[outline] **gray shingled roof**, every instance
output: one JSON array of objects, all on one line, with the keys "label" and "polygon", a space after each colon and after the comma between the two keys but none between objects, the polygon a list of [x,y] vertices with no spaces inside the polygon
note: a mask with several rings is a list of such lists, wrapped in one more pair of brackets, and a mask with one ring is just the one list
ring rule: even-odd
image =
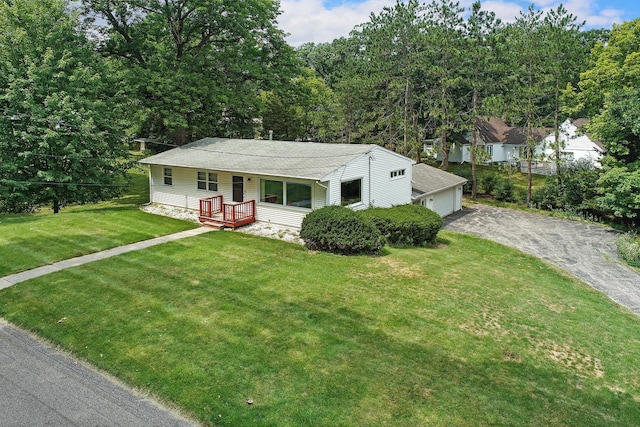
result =
[{"label": "gray shingled roof", "polygon": [[225,171],[319,180],[359,156],[367,153],[378,147],[374,145],[311,143],[303,142],[214,138],[205,138],[164,152],[139,161],[145,164]]},{"label": "gray shingled roof", "polygon": [[467,179],[422,163],[413,165],[412,171],[412,189],[413,187],[412,196],[414,198],[426,194],[430,194],[439,191],[458,186],[467,182]]}]

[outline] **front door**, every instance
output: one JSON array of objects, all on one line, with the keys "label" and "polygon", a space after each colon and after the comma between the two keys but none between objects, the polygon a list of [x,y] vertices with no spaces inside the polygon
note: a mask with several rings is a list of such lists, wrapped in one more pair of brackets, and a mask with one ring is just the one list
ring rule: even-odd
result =
[{"label": "front door", "polygon": [[233,201],[234,202],[243,202],[244,186],[244,180],[243,176],[232,176]]}]

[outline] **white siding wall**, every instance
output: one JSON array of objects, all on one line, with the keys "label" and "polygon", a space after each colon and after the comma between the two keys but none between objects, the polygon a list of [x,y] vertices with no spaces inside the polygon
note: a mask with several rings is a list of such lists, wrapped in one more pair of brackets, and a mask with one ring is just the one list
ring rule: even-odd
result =
[{"label": "white siding wall", "polygon": [[196,183],[196,171],[191,169],[171,168],[173,185],[165,185],[163,181],[164,166],[150,165],[150,171],[151,179],[150,198],[151,202],[166,205],[192,209],[197,209],[198,205],[194,205],[194,201],[202,197],[208,196],[200,193],[208,193],[197,190]]},{"label": "white siding wall", "polygon": [[503,160],[508,162],[517,161],[519,158],[520,147],[519,146],[509,145],[505,144],[503,147],[504,152],[503,156]]},{"label": "white siding wall", "polygon": [[[374,151],[374,159],[371,163],[371,205],[378,207],[386,207],[411,203],[412,185],[412,160],[380,149]],[[405,173],[403,176],[391,177],[391,172],[404,169]]]},{"label": "white siding wall", "polygon": [[[341,205],[341,183],[357,179],[362,179],[362,202],[351,206],[355,210],[365,209],[370,205],[378,207],[389,207],[395,205],[411,203],[411,184],[412,162],[408,159],[383,149],[374,149],[371,155],[363,155],[335,171],[329,178],[329,196],[326,204],[333,205]],[[405,175],[391,178],[391,171],[405,169]]]},{"label": "white siding wall", "polygon": [[[151,201],[155,203],[196,210],[199,210],[199,199],[205,198],[220,194],[225,202],[232,202],[232,178],[233,174],[225,172],[207,171],[217,173],[218,177],[218,192],[197,189],[197,173],[199,169],[193,169],[172,167],[173,181],[173,185],[169,186],[164,184],[163,176],[164,166],[151,165],[150,169],[151,177]],[[252,183],[247,183],[245,178],[245,198],[248,199],[251,197],[246,197],[248,189]]]},{"label": "white siding wall", "polygon": [[151,202],[195,210],[199,210],[199,199],[219,194],[223,196],[223,202],[228,203],[233,200],[232,189],[232,176],[244,176],[244,200],[256,200],[256,220],[289,226],[300,227],[302,220],[311,209],[288,207],[259,202],[259,182],[260,178],[292,182],[308,183],[312,185],[312,208],[316,209],[326,205],[326,189],[316,182],[272,176],[257,176],[239,173],[207,171],[217,173],[218,177],[218,192],[206,191],[197,189],[197,169],[192,169],[172,167],[173,185],[164,185],[163,178],[164,166],[150,165],[150,182],[151,186],[150,197]]}]

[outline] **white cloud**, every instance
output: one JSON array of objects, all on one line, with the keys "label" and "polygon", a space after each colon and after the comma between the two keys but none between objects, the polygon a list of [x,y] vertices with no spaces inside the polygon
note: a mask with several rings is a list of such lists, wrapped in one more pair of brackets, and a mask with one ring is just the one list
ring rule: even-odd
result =
[{"label": "white cloud", "polygon": [[544,10],[555,9],[562,3],[567,10],[567,11],[577,17],[577,22],[585,22],[585,29],[596,28],[610,28],[615,23],[623,22],[624,11],[617,9],[602,9],[598,10],[597,3],[592,0],[569,0],[561,3],[557,0]]},{"label": "white cloud", "polygon": [[525,10],[518,4],[512,2],[498,1],[487,1],[482,3],[482,9],[494,12],[497,18],[501,19],[504,22],[513,22],[520,14],[520,12]]},{"label": "white cloud", "polygon": [[395,5],[395,0],[368,0],[361,3],[345,4],[328,9],[323,6],[322,0],[281,0],[281,7],[282,13],[278,20],[280,28],[291,35],[286,38],[290,45],[297,46],[306,42],[312,42],[316,43],[329,42],[337,38],[348,36],[355,26],[368,21],[371,13],[380,13],[385,6],[391,6]]},{"label": "white cloud", "polygon": [[[347,37],[355,26],[369,21],[371,13],[379,14],[385,6],[391,7],[395,4],[395,0],[368,0],[358,3],[351,3],[347,1],[340,5],[330,8],[325,7],[322,0],[281,0],[281,7],[282,13],[278,20],[280,28],[290,34],[286,40],[295,47],[307,42],[321,43],[328,42],[340,37]],[[623,22],[624,11],[612,8],[599,10],[595,0],[536,0],[535,5],[545,10],[556,9],[562,3],[568,11],[576,16],[578,22],[586,21],[585,28],[610,28],[612,24]],[[525,12],[530,3],[520,0],[491,0],[482,2],[483,9],[492,11],[504,22],[513,22],[519,15],[521,11]],[[474,0],[461,0],[460,5],[468,9]]]}]

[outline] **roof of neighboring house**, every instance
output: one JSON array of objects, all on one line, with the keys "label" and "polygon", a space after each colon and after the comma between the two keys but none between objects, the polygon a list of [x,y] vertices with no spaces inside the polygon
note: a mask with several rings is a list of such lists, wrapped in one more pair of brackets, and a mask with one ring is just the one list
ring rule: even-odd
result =
[{"label": "roof of neighboring house", "polygon": [[579,118],[572,120],[573,125],[577,127],[578,128],[580,128],[585,125],[589,122],[589,119],[587,118]]},{"label": "roof of neighboring house", "polygon": [[144,159],[139,162],[146,164],[247,173],[297,178],[320,180],[332,172],[360,156],[365,155],[375,150],[382,150],[397,156],[401,156],[377,145],[353,144],[334,144],[305,142],[244,139],[205,138]]},{"label": "roof of neighboring house", "polygon": [[570,121],[578,130],[578,131],[583,133],[599,148],[601,152],[605,152],[606,148],[602,142],[593,139],[592,134],[588,132],[584,132],[585,129],[583,127],[589,123],[589,119],[585,118],[578,118]]},{"label": "roof of neighboring house", "polygon": [[482,138],[485,142],[504,142],[506,133],[510,128],[501,118],[492,117],[485,119],[478,117],[476,121],[476,128]]},{"label": "roof of neighboring house", "polygon": [[413,165],[412,170],[412,198],[416,198],[421,196],[430,194],[467,183],[467,179],[428,165],[421,163]]},{"label": "roof of neighboring house", "polygon": [[[512,127],[506,124],[501,118],[493,117],[486,118],[478,117],[476,121],[476,127],[482,139],[486,143],[500,143],[514,145],[525,145],[527,139],[526,128],[522,127]],[[549,130],[545,128],[533,128],[533,139],[539,142],[549,134]]]}]

